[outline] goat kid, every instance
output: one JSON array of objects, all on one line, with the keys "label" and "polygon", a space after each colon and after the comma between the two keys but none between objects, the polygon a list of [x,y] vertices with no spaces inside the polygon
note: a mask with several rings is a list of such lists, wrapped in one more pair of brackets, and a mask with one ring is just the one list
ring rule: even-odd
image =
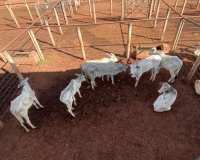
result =
[{"label": "goat kid", "polygon": [[159,112],[169,111],[171,108],[171,106],[175,101],[177,97],[177,92],[172,86],[165,82],[163,82],[161,88],[157,91],[161,94],[154,103],[153,105],[154,111]]},{"label": "goat kid", "polygon": [[20,123],[22,127],[24,127],[27,132],[31,131],[24,125],[24,122],[23,117],[26,121],[28,125],[29,124],[33,129],[36,128],[31,122],[28,116],[28,112],[29,108],[33,105],[38,109],[40,108],[44,108],[44,106],[42,106],[35,95],[35,93],[31,88],[28,82],[29,78],[28,77],[25,79],[21,80],[19,84],[18,83],[18,88],[23,87],[22,90],[21,94],[15,99],[12,102],[11,100],[11,105],[10,110],[13,115],[17,118]]},{"label": "goat kid", "polygon": [[75,108],[72,107],[74,101],[75,106],[76,104],[77,106],[75,96],[76,92],[78,92],[80,98],[82,98],[80,91],[80,88],[83,81],[86,81],[85,76],[81,74],[78,74],[76,73],[77,78],[76,79],[72,79],[67,87],[62,91],[61,90],[60,101],[66,105],[68,110],[67,111],[74,117],[75,117],[74,113],[71,111]]},{"label": "goat kid", "polygon": [[161,61],[161,57],[157,55],[153,55],[145,59],[138,61],[134,64],[131,64],[130,67],[131,67],[130,72],[132,78],[136,77],[136,80],[135,87],[137,87],[139,80],[143,73],[148,71],[151,70],[151,75],[150,80],[154,81],[158,72],[159,72],[159,66]]}]

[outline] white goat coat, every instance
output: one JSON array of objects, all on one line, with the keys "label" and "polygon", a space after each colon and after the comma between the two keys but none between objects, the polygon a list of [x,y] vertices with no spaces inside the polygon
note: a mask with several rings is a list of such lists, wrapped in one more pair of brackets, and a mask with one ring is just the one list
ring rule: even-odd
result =
[{"label": "white goat coat", "polygon": [[200,80],[196,80],[195,83],[195,90],[198,95],[200,95]]},{"label": "white goat coat", "polygon": [[154,103],[153,105],[154,107],[154,111],[158,112],[162,112],[171,110],[171,107],[172,105],[175,101],[177,97],[177,91],[173,88],[171,86],[170,91],[164,92],[162,92],[164,93],[160,95]]}]

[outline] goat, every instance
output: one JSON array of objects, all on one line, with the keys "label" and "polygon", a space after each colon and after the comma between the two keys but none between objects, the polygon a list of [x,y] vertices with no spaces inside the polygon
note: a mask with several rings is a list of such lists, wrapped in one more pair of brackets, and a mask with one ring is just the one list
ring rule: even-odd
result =
[{"label": "goat", "polygon": [[[17,118],[20,123],[22,127],[24,127],[27,132],[31,131],[24,125],[23,117],[26,121],[33,129],[36,128],[31,122],[28,116],[28,112],[29,108],[33,105],[38,109],[40,108],[44,108],[44,106],[42,106],[38,100],[35,95],[35,93],[31,88],[28,82],[29,78],[28,77],[25,79],[21,80],[19,84],[18,83],[18,88],[23,87],[22,90],[21,94],[15,99],[12,102],[11,100],[11,105],[10,110],[13,115]],[[39,107],[37,106],[38,104],[39,106]]]},{"label": "goat", "polygon": [[150,49],[149,54],[150,55],[159,55],[161,57],[161,61],[160,66],[162,68],[164,68],[170,72],[171,77],[168,81],[169,83],[173,83],[177,77],[180,70],[183,64],[183,63],[177,56],[173,56],[167,55],[162,52],[158,52],[156,48],[157,47],[154,47]]},{"label": "goat", "polygon": [[74,102],[75,106],[76,104],[77,106],[75,96],[76,92],[78,92],[80,98],[82,98],[80,91],[81,90],[79,90],[83,81],[86,81],[85,76],[81,74],[78,74],[76,73],[77,78],[76,79],[72,79],[67,87],[62,91],[61,90],[60,101],[63,102],[65,104],[66,104],[68,111],[73,117],[75,117],[74,113],[71,111],[75,108],[72,107],[73,102]]},{"label": "goat", "polygon": [[171,108],[171,106],[175,101],[177,97],[177,91],[170,85],[166,82],[163,82],[161,88],[157,91],[161,94],[154,103],[153,105],[154,107],[154,111],[159,112],[169,111]]},{"label": "goat", "polygon": [[135,87],[137,87],[139,80],[143,73],[148,71],[151,70],[151,75],[150,80],[154,81],[156,76],[159,71],[159,66],[161,61],[161,57],[157,55],[153,55],[145,59],[138,61],[134,64],[131,64],[130,67],[131,67],[130,72],[132,78],[136,77],[136,80]]},{"label": "goat", "polygon": [[107,75],[111,76],[112,83],[114,86],[114,75],[115,75],[123,71],[126,71],[126,67],[123,64],[119,63],[115,63],[111,61],[110,62],[104,63],[89,63],[91,64],[86,67],[88,68],[84,68],[84,73],[90,77],[91,81],[91,85],[93,90],[95,85],[96,87],[95,78],[97,77],[101,77],[105,75]]},{"label": "goat", "polygon": [[[108,56],[101,59],[93,60],[89,60],[85,62],[85,63],[81,65],[81,70],[83,74],[84,74],[87,81],[88,83],[88,76],[85,72],[86,69],[87,71],[88,66],[92,64],[90,63],[106,63],[112,61],[113,62],[117,62],[118,60],[114,54],[112,53],[106,53],[106,56]],[[109,75],[107,75],[107,82],[109,79]],[[103,77],[105,76],[102,76],[102,81],[105,79]]]}]

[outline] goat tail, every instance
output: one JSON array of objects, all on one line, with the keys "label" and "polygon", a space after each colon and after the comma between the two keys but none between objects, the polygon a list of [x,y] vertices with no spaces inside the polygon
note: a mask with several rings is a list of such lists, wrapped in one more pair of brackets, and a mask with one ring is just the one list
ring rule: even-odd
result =
[{"label": "goat tail", "polygon": [[178,74],[182,66],[182,64],[180,67],[176,69],[174,73],[175,73],[175,79],[179,78],[178,77]]}]

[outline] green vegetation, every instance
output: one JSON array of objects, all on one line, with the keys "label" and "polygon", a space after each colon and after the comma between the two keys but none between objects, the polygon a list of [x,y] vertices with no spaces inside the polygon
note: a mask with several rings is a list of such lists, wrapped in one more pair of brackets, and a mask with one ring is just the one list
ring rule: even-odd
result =
[{"label": "green vegetation", "polygon": [[42,66],[44,64],[53,60],[53,58],[51,57],[47,57],[43,60],[38,61],[36,65],[38,66]]}]

